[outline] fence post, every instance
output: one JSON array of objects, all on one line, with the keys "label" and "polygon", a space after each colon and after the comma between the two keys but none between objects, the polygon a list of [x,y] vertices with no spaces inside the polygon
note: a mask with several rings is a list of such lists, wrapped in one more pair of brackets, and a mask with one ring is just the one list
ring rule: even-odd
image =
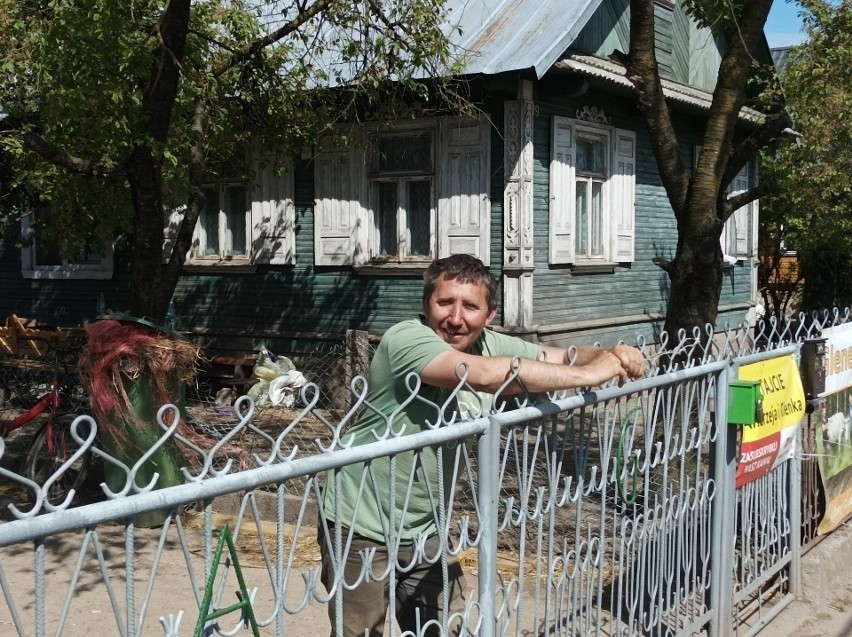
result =
[{"label": "fence post", "polygon": [[716,381],[715,415],[716,439],[713,449],[713,474],[716,485],[716,494],[712,508],[711,596],[710,602],[715,611],[710,622],[710,637],[723,637],[730,634],[732,622],[733,592],[731,584],[734,565],[734,540],[736,513],[736,436],[731,435],[731,428],[727,421],[729,382],[737,377],[737,368],[731,360],[731,365],[720,372]]},{"label": "fence post", "polygon": [[349,410],[353,409],[357,401],[357,397],[350,390],[352,380],[359,375],[367,377],[370,363],[369,332],[360,330],[347,329],[345,333],[345,355],[346,359],[345,370],[345,386],[347,399],[345,407]]},{"label": "fence post", "polygon": [[802,506],[802,482],[803,478],[801,445],[802,427],[798,426],[796,430],[796,438],[794,442],[794,452],[791,464],[791,470],[788,474],[790,501],[789,511],[791,527],[791,558],[790,593],[794,599],[798,599],[801,588],[801,554]]},{"label": "fence post", "polygon": [[497,552],[499,483],[500,425],[493,417],[489,417],[489,425],[480,439],[477,448],[477,457],[479,473],[478,487],[481,516],[480,521],[480,541],[478,549],[478,591],[481,625],[479,637],[494,637],[498,634],[496,611]]}]

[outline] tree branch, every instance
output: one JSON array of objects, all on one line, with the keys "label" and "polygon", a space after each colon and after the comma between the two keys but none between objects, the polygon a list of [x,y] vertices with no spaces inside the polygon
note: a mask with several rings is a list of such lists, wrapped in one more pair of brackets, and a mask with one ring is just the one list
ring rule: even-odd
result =
[{"label": "tree branch", "polygon": [[288,35],[294,32],[309,20],[328,8],[336,0],[317,0],[310,8],[300,7],[298,13],[294,18],[277,30],[265,36],[254,41],[235,53],[213,69],[213,76],[218,77],[255,55],[264,48],[279,41]]},{"label": "tree branch", "polygon": [[638,106],[644,116],[649,132],[653,151],[659,167],[661,178],[673,208],[676,218],[681,219],[685,213],[689,181],[689,176],[678,146],[677,138],[670,116],[662,86],[655,53],[654,3],[646,0],[630,0],[630,53],[627,59],[627,76],[638,92]]},{"label": "tree branch", "polygon": [[[731,35],[728,51],[722,59],[710,108],[708,114],[702,153],[698,171],[706,171],[719,179],[718,184],[725,185],[731,181],[725,177],[734,130],[746,98],[745,88],[752,69],[752,62],[755,58],[763,37],[763,27],[773,0],[751,0],[745,3],[737,28]],[[738,168],[731,177],[736,175]]]},{"label": "tree branch", "polygon": [[142,106],[147,118],[146,128],[155,141],[162,142],[167,139],[181,71],[181,64],[184,54],[189,21],[191,0],[169,0],[155,30],[161,41],[155,51],[155,57],[148,82],[143,91]]},{"label": "tree branch", "polygon": [[168,262],[164,266],[163,278],[164,282],[163,289],[168,292],[169,298],[162,297],[163,308],[167,306],[171,295],[183,270],[187,253],[191,247],[193,232],[205,202],[202,186],[205,157],[203,145],[204,129],[204,118],[206,113],[207,87],[202,75],[200,91],[196,97],[190,127],[192,139],[189,156],[189,180],[190,188],[186,206]]},{"label": "tree branch", "polygon": [[759,150],[769,145],[771,141],[784,134],[786,129],[792,126],[793,122],[789,114],[785,111],[766,117],[763,124],[749,135],[734,151],[730,157],[721,184],[729,184],[748,162],[752,158],[756,156]]},{"label": "tree branch", "polygon": [[774,191],[774,185],[763,183],[758,186],[737,194],[727,199],[723,222],[727,221],[733,211],[749,204],[763,196]]},{"label": "tree branch", "polygon": [[[381,5],[375,0],[368,0],[368,5],[372,10],[373,13],[391,33],[395,33],[397,29],[400,29],[400,23],[392,23],[387,17],[382,9]],[[400,38],[396,38],[398,42],[404,43],[404,41]]]},{"label": "tree branch", "polygon": [[109,167],[101,160],[79,158],[56,146],[35,132],[26,132],[18,130],[7,130],[0,132],[0,136],[21,136],[25,147],[34,152],[50,163],[73,173],[89,176],[101,177],[126,173],[126,166],[124,162]]},{"label": "tree branch", "polygon": [[652,257],[652,263],[659,267],[666,272],[670,272],[672,268],[672,262],[669,260],[658,256]]}]

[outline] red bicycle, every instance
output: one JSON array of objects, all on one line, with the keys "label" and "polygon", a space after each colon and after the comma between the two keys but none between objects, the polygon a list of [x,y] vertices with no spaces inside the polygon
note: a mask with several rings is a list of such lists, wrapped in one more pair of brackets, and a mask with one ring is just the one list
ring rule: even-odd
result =
[{"label": "red bicycle", "polygon": [[[35,404],[23,413],[12,419],[0,419],[0,437],[4,438],[13,431],[32,424],[42,423],[29,445],[26,454],[23,475],[39,485],[43,485],[82,447],[72,435],[72,424],[80,414],[62,411],[62,388],[59,378],[59,359],[57,355],[54,366],[54,371],[49,390],[40,397]],[[86,450],[69,465],[49,486],[44,498],[53,505],[61,504],[72,489],[78,490],[85,480],[91,463],[91,450]],[[92,425],[86,420],[79,422],[76,431],[81,440],[88,440]]]}]

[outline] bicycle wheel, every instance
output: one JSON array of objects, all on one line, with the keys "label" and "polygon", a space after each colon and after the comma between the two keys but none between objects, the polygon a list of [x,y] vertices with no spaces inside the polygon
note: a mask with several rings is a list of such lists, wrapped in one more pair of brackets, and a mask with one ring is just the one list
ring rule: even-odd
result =
[{"label": "bicycle wheel", "polygon": [[[75,414],[64,414],[44,424],[34,438],[27,452],[25,469],[27,477],[42,486],[67,459],[71,457],[80,447],[71,434],[71,425],[78,416]],[[71,489],[78,490],[86,478],[92,454],[87,450],[51,485],[47,494],[47,501],[55,505],[62,503]],[[87,438],[90,424],[82,421],[78,427],[78,434],[83,438]]]}]

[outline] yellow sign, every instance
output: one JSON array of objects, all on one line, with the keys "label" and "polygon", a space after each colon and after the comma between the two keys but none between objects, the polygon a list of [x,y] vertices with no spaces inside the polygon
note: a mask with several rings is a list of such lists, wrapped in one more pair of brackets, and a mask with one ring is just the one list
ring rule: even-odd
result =
[{"label": "yellow sign", "polygon": [[760,381],[763,400],[763,422],[744,426],[742,442],[752,442],[780,432],[783,429],[800,425],[805,413],[805,397],[797,365],[794,359],[792,355],[743,366],[739,368],[739,379],[744,380]]}]

